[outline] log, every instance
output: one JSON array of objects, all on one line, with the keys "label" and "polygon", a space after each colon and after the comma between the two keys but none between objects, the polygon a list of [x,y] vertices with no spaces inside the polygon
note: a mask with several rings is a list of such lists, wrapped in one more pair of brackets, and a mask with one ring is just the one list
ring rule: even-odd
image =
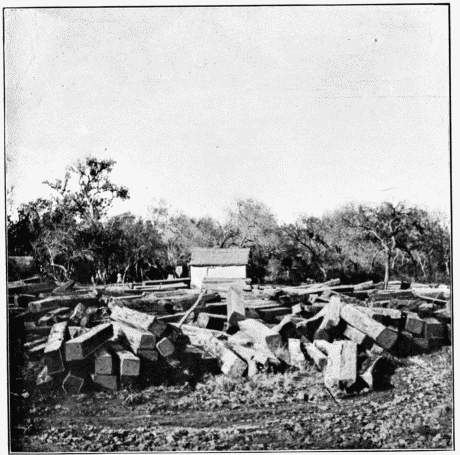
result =
[{"label": "log", "polygon": [[95,351],[113,336],[113,327],[111,323],[104,323],[106,324],[101,324],[93,328],[87,332],[65,343],[65,356],[67,361],[82,360]]},{"label": "log", "polygon": [[44,350],[45,362],[48,368],[48,374],[55,374],[65,371],[64,350],[64,344],[69,338],[69,334],[67,328],[67,322],[61,322],[53,325]]},{"label": "log", "polygon": [[[257,353],[253,348],[246,347],[239,345],[231,345],[231,349],[245,361],[247,365],[247,376],[252,377],[258,373],[258,363],[255,359]],[[268,366],[268,361],[262,366]]]},{"label": "log", "polygon": [[312,343],[305,339],[302,344],[306,352],[309,357],[315,364],[317,368],[321,371],[324,369],[327,364],[327,355],[326,355]]},{"label": "log", "polygon": [[232,350],[234,347],[239,346],[250,348],[254,351],[253,360],[262,365],[265,366],[269,364],[276,366],[280,365],[279,359],[266,347],[258,343],[252,338],[242,332],[237,332],[237,333],[228,337],[227,341]]},{"label": "log", "polygon": [[424,338],[429,339],[440,339],[444,338],[445,334],[445,326],[435,318],[424,318],[424,329],[423,334]]},{"label": "log", "polygon": [[46,283],[27,283],[23,281],[22,282],[8,283],[8,294],[36,294],[50,292],[56,288],[56,284],[50,282]]},{"label": "log", "polygon": [[413,313],[408,313],[406,317],[406,319],[405,330],[413,334],[414,335],[418,336],[422,335],[424,328],[425,323],[424,322],[417,314]]},{"label": "log", "polygon": [[292,338],[288,338],[288,346],[290,362],[290,365],[300,368],[304,368],[306,366],[306,362],[305,357],[301,349],[301,343],[300,339]]},{"label": "log", "polygon": [[67,295],[51,296],[40,300],[34,301],[29,303],[28,307],[30,312],[35,313],[52,310],[59,307],[64,307],[73,308],[79,303],[83,303],[86,305],[98,305],[99,299],[94,297],[92,294],[78,294],[76,295]]},{"label": "log", "polygon": [[62,384],[63,391],[68,394],[79,394],[85,382],[87,375],[74,371],[69,371],[68,375],[67,375]]},{"label": "log", "polygon": [[281,346],[282,342],[280,334],[264,325],[264,324],[254,319],[246,319],[238,322],[238,326],[241,331],[246,334],[253,338],[254,340],[262,345],[267,347],[273,352]]},{"label": "log", "polygon": [[367,281],[356,285],[354,287],[354,292],[359,291],[371,289],[373,289],[375,286],[372,280],[371,281]]},{"label": "log", "polygon": [[237,325],[238,322],[245,319],[246,317],[245,303],[243,299],[242,290],[233,284],[229,286],[227,293],[227,314],[228,322],[232,325]]},{"label": "log", "polygon": [[159,356],[158,352],[154,349],[137,349],[136,354],[139,358],[145,359],[151,362],[154,362],[158,361]]},{"label": "log", "polygon": [[95,375],[113,375],[114,371],[113,361],[111,353],[107,349],[103,347],[95,352]]},{"label": "log", "polygon": [[210,354],[219,360],[220,366],[222,373],[231,377],[237,378],[242,377],[247,369],[247,365],[245,361],[234,352],[225,346],[225,344],[212,335],[202,332],[191,338],[192,344],[201,346]]},{"label": "log", "polygon": [[330,348],[327,363],[324,374],[324,382],[327,388],[331,390],[338,388],[342,390],[352,386],[356,382],[357,376],[357,345],[352,341],[335,341]]},{"label": "log", "polygon": [[125,340],[129,345],[133,352],[137,353],[137,350],[142,349],[154,349],[156,342],[156,336],[150,332],[132,327],[124,323],[120,322],[114,322],[114,329],[115,333]]},{"label": "log", "polygon": [[344,327],[343,335],[345,336],[352,341],[359,345],[365,346],[369,346],[369,348],[372,343],[372,340],[363,333],[354,327],[348,324],[347,324],[345,328]]},{"label": "log", "polygon": [[175,346],[171,341],[171,340],[166,337],[163,337],[158,343],[157,341],[156,347],[159,353],[164,357],[168,357],[173,354],[175,350]]},{"label": "log", "polygon": [[135,377],[139,376],[140,368],[140,359],[135,355],[131,352],[124,349],[115,348],[114,353],[116,357],[119,368],[120,377]]},{"label": "log", "polygon": [[157,336],[161,336],[166,328],[166,324],[155,316],[147,314],[125,307],[109,304],[109,307],[111,311],[110,317],[112,320],[125,323],[131,326],[151,333]]},{"label": "log", "polygon": [[119,383],[117,375],[114,374],[110,375],[105,375],[97,374],[97,373],[91,376],[94,383],[98,384],[101,386],[110,390],[114,390],[115,391],[119,389]]},{"label": "log", "polygon": [[341,316],[346,322],[362,332],[374,340],[377,344],[386,349],[390,349],[395,343],[397,339],[397,334],[385,326],[370,318],[359,310],[358,308],[350,304],[346,304],[341,310]]}]

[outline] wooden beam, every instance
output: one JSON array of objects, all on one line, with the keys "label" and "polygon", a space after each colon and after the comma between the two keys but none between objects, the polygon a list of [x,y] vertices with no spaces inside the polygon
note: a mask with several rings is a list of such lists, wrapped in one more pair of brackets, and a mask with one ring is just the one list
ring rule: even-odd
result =
[{"label": "wooden beam", "polygon": [[234,352],[224,345],[225,344],[214,336],[207,333],[200,332],[195,336],[191,336],[191,343],[203,347],[207,352],[219,360],[221,370],[223,374],[237,378],[242,376],[245,372],[247,368],[246,362]]},{"label": "wooden beam", "polygon": [[175,346],[171,341],[169,338],[165,337],[158,342],[157,341],[156,347],[158,351],[163,357],[167,357],[173,354],[175,350]]},{"label": "wooden beam", "polygon": [[227,293],[227,314],[228,322],[232,325],[236,325],[240,321],[245,319],[246,317],[245,303],[243,297],[242,292],[243,291],[233,284],[229,286]]},{"label": "wooden beam", "polygon": [[238,326],[242,332],[248,335],[256,341],[262,345],[268,347],[272,352],[281,346],[282,342],[281,337],[277,332],[269,328],[262,323],[254,319],[246,319],[238,322]]},{"label": "wooden beam", "polygon": [[329,349],[328,360],[324,374],[324,381],[326,386],[329,390],[338,389],[343,390],[351,386],[356,382],[357,376],[357,345],[352,341],[335,341]]},{"label": "wooden beam", "polygon": [[425,323],[424,322],[417,314],[413,313],[407,313],[406,319],[405,330],[413,334],[414,335],[418,336],[422,335],[424,328]]},{"label": "wooden beam", "polygon": [[113,374],[109,375],[105,375],[99,374],[95,373],[97,374],[92,375],[92,379],[94,383],[101,385],[101,386],[110,390],[114,390],[115,391],[119,389],[119,383],[117,375]]},{"label": "wooden beam", "polygon": [[304,355],[301,349],[301,343],[300,339],[294,338],[288,338],[288,348],[290,360],[290,365],[300,368],[305,368],[306,364],[306,360]]},{"label": "wooden beam", "polygon": [[125,323],[131,326],[151,333],[157,336],[161,336],[166,328],[166,324],[155,316],[144,313],[125,307],[121,307],[115,304],[109,303],[109,308],[111,311],[110,318],[115,321]]},{"label": "wooden beam", "polygon": [[136,354],[138,349],[154,349],[156,342],[156,336],[149,332],[136,328],[130,326],[124,323],[120,322],[113,322],[115,333],[122,339],[129,344],[130,347]]},{"label": "wooden beam", "polygon": [[113,336],[113,328],[111,323],[104,323],[106,324],[101,324],[93,328],[87,332],[65,343],[65,356],[67,361],[82,360],[92,353],[100,347]]},{"label": "wooden beam", "polygon": [[49,374],[54,374],[65,371],[64,348],[64,344],[69,338],[69,334],[67,328],[67,322],[61,322],[53,325],[45,347],[44,349],[45,363],[47,365]]},{"label": "wooden beam", "polygon": [[350,304],[346,304],[341,310],[341,318],[354,327],[368,336],[385,349],[390,349],[395,343],[397,339],[397,333],[393,331],[376,321],[375,321],[362,312],[356,307]]},{"label": "wooden beam", "polygon": [[100,375],[112,375],[114,372],[113,361],[111,353],[104,347],[99,349],[95,353],[95,374]]},{"label": "wooden beam", "polygon": [[311,342],[305,339],[302,344],[306,352],[309,357],[315,364],[317,368],[321,371],[324,369],[327,364],[327,356]]}]

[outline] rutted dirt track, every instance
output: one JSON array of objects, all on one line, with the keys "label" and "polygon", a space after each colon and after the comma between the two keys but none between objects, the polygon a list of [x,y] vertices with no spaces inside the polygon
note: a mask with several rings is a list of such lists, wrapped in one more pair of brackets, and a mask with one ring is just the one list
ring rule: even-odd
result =
[{"label": "rutted dirt track", "polygon": [[145,451],[168,450],[252,450],[425,449],[452,449],[452,371],[450,349],[444,348],[440,352],[406,359],[402,361],[392,379],[392,387],[386,390],[371,392],[334,401],[322,387],[322,375],[314,370],[288,372],[284,374],[260,374],[250,379],[232,380],[223,376],[211,377],[193,387],[188,385],[152,387],[142,391],[97,392],[68,397],[58,391],[37,393],[31,392],[29,396],[12,395],[11,407],[17,411],[12,414],[11,451]]}]

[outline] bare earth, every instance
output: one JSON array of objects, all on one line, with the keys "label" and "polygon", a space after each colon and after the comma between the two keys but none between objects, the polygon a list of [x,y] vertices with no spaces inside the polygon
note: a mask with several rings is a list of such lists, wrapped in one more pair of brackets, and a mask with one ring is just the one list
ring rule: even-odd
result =
[{"label": "bare earth", "polygon": [[442,351],[402,360],[392,378],[392,387],[333,401],[322,385],[322,374],[311,368],[279,374],[262,373],[254,377],[235,380],[221,376],[210,376],[193,387],[189,384],[170,386],[153,386],[141,391],[91,392],[75,396],[65,396],[63,392],[30,389],[28,394],[11,394],[11,421],[10,434],[12,451],[112,451],[209,450],[294,450],[387,449],[452,449],[452,369],[450,347],[445,347]]}]

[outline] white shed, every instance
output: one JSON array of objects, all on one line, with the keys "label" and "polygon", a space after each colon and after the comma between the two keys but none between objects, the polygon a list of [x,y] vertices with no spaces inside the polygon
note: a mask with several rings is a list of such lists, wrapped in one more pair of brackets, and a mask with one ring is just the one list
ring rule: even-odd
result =
[{"label": "white shed", "polygon": [[246,278],[248,270],[250,252],[250,248],[230,248],[226,249],[210,248],[197,248],[192,250],[190,266],[191,285],[201,287],[205,277],[228,278]]}]

